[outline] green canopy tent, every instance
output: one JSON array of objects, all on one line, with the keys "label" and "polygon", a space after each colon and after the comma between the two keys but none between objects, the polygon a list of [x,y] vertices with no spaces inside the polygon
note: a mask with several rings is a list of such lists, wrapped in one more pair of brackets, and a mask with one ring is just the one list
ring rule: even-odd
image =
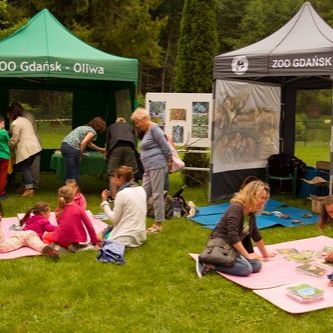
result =
[{"label": "green canopy tent", "polygon": [[[48,10],[44,9],[33,17],[27,24],[0,42],[0,110],[4,111],[9,106],[9,89],[28,89],[69,91],[73,92],[73,111],[71,116],[73,127],[86,123],[95,116],[103,116],[109,124],[115,120],[119,107],[126,108],[132,111],[134,107],[135,94],[138,76],[138,59],[120,57],[108,54],[88,45],[76,37],[57,20]],[[117,99],[117,92],[122,92],[122,106]],[[41,164],[46,166],[48,162]]]}]

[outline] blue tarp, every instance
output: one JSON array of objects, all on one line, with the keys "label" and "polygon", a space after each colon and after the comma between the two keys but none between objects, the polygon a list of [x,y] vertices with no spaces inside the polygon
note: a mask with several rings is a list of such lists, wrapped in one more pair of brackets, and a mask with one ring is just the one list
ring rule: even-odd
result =
[{"label": "blue tarp", "polygon": [[[276,200],[270,199],[265,206],[265,212],[279,212],[288,216],[291,218],[281,218],[275,215],[257,215],[257,225],[259,229],[261,229],[277,225],[288,227],[295,227],[301,225],[315,224],[319,219],[318,215],[308,210],[294,207],[289,207],[282,202]],[[214,229],[217,223],[218,223],[226,209],[229,207],[229,203],[223,203],[221,204],[203,207],[199,207],[197,213],[191,220],[200,224],[209,229]]]}]

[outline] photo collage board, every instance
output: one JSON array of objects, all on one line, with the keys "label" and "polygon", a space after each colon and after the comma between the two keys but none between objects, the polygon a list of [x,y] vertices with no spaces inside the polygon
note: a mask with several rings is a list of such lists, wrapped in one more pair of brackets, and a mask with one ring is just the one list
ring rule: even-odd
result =
[{"label": "photo collage board", "polygon": [[196,147],[209,148],[211,144],[211,129],[212,109],[213,105],[212,98],[212,94],[178,93],[146,93],[146,108],[149,112],[152,121],[158,124],[173,141],[178,146],[191,146]]}]

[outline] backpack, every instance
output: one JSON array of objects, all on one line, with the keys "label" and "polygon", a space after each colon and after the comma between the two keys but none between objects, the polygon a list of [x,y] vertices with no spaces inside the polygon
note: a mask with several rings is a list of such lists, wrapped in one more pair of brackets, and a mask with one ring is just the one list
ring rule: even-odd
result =
[{"label": "backpack", "polygon": [[[178,217],[187,216],[190,210],[190,208],[186,201],[181,195],[186,186],[185,184],[181,189],[176,192],[173,196],[169,195],[166,191],[164,195],[165,209],[165,217],[167,218]],[[147,205],[147,216],[153,218],[154,218],[154,210],[152,198],[149,198]]]},{"label": "backpack", "polygon": [[298,178],[304,177],[307,170],[306,164],[301,160],[295,156],[291,154],[283,153],[279,153],[281,154],[277,154],[271,155],[268,159],[269,173],[273,176],[283,177],[293,173],[295,166],[298,170]]},{"label": "backpack", "polygon": [[173,197],[169,198],[168,205],[165,206],[165,214],[166,218],[177,218],[185,216],[187,216],[189,212],[190,208],[183,197],[180,194],[179,196]]}]

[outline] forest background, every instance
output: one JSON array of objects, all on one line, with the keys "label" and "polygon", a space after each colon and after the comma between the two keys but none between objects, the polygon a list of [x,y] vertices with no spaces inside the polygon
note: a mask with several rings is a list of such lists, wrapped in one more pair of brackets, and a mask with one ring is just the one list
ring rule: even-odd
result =
[{"label": "forest background", "polygon": [[[195,75],[205,82],[207,74],[210,83],[214,56],[256,42],[269,35],[285,24],[299,9],[304,1],[298,0],[184,0],[64,0],[0,0],[0,39],[4,38],[24,24],[35,14],[45,8],[49,9],[65,27],[85,42],[108,53],[120,56],[139,58],[140,64],[140,76],[138,92],[144,94],[148,92],[174,92],[178,90],[177,81],[177,68],[182,66],[181,61],[194,62],[203,60],[209,64],[209,71],[191,73],[192,80],[196,81]],[[333,26],[333,2],[329,0],[312,0],[311,4],[327,23]],[[191,58],[180,59],[183,46],[192,49]],[[211,82],[204,90],[195,92],[211,92]],[[193,92],[183,88],[181,92]]]},{"label": "forest background", "polygon": [[[0,39],[4,38],[26,23],[31,17],[44,8],[49,9],[63,25],[79,38],[96,48],[115,55],[139,59],[140,66],[139,79],[137,91],[139,104],[144,105],[144,96],[146,92],[210,93],[212,89],[212,79],[213,59],[216,55],[257,42],[279,29],[297,12],[305,1],[301,0],[133,0],[24,0],[0,0]],[[330,90],[300,92],[297,98],[296,139],[305,144],[313,140],[326,143],[330,135],[330,121],[332,110],[331,94]],[[311,4],[319,14],[329,25],[333,27],[333,0],[310,0]],[[71,113],[66,105],[70,105],[70,96],[63,96],[53,103],[54,109],[59,110],[55,116],[61,118]],[[42,109],[37,107],[33,110],[38,119],[50,118]]]}]

